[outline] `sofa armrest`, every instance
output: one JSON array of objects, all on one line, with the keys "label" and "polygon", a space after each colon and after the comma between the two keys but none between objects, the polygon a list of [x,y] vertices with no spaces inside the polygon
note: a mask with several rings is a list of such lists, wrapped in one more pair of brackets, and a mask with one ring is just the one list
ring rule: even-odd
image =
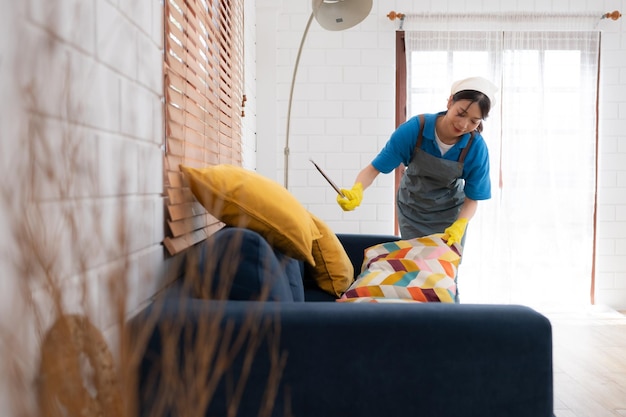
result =
[{"label": "sofa armrest", "polygon": [[395,235],[373,234],[356,234],[338,233],[337,235],[353,265],[355,278],[360,274],[364,256],[364,251],[371,246],[386,242],[395,241],[402,239]]},{"label": "sofa armrest", "polygon": [[[145,335],[145,339],[134,344],[131,353],[139,356],[139,415],[184,415],[176,406],[197,406],[193,401],[204,395],[206,382],[220,367],[207,368],[214,360],[209,354],[214,346],[226,347],[232,359],[211,397],[211,401],[203,415],[225,416],[235,388],[243,380],[244,387],[236,416],[257,416],[268,386],[268,378],[283,354],[286,360],[278,383],[269,385],[276,390],[271,416],[326,417],[434,416],[441,417],[551,417],[553,409],[552,350],[551,324],[544,316],[527,307],[517,306],[440,304],[268,303],[233,301],[166,300],[164,304],[155,303],[132,320],[129,329],[132,335]],[[246,354],[224,335],[239,335],[247,329],[268,330],[268,334],[251,332],[243,340],[245,347],[256,337],[258,344],[250,366],[246,367]],[[202,392],[190,392],[194,386]]]}]

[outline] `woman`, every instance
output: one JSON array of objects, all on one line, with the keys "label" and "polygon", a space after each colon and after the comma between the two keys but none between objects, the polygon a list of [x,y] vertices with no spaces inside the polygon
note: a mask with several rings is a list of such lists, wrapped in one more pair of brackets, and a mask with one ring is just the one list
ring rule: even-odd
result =
[{"label": "woman", "polygon": [[389,173],[402,163],[407,167],[403,175],[397,195],[398,221],[402,239],[410,239],[443,232],[448,245],[455,243],[463,244],[466,227],[476,212],[478,201],[489,199],[491,195],[488,148],[482,136],[482,121],[486,119],[495,101],[496,86],[485,78],[473,77],[455,82],[451,88],[451,94],[447,103],[447,110],[436,114],[426,114],[413,117],[398,127],[380,153],[357,176],[352,189],[341,189],[345,197],[337,196],[337,202],[346,211],[355,209],[363,200],[363,191],[370,186],[379,173]]}]

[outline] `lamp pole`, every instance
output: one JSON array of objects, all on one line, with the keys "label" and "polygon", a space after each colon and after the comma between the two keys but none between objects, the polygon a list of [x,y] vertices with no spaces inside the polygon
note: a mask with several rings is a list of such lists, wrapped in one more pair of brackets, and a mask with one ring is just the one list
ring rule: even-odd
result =
[{"label": "lamp pole", "polygon": [[288,189],[289,163],[290,150],[289,148],[291,113],[294,89],[296,77],[303,46],[314,17],[324,29],[336,31],[344,30],[354,26],[364,20],[372,9],[372,0],[312,0],[312,12],[309,18],[302,37],[298,51],[294,68],[291,84],[288,104],[284,154],[284,187]]},{"label": "lamp pole", "polygon": [[290,152],[289,145],[290,132],[291,114],[293,96],[296,77],[303,46],[311,24],[314,17],[314,13],[311,13],[304,31],[299,47],[293,72],[289,95],[287,116],[286,131],[284,153],[284,187],[288,190],[289,162],[289,156]]}]

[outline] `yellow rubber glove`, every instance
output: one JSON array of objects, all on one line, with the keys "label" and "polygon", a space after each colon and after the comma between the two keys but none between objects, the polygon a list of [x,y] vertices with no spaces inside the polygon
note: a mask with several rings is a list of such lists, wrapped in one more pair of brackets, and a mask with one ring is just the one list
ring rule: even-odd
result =
[{"label": "yellow rubber glove", "polygon": [[468,218],[458,218],[452,225],[445,229],[443,239],[447,241],[448,247],[455,243],[461,243],[464,234],[468,223]]},{"label": "yellow rubber glove", "polygon": [[341,191],[345,196],[345,198],[338,194],[337,197],[337,201],[338,203],[344,211],[351,211],[358,207],[362,201],[363,197],[363,187],[361,183],[357,182],[350,190],[346,189],[341,189]]}]

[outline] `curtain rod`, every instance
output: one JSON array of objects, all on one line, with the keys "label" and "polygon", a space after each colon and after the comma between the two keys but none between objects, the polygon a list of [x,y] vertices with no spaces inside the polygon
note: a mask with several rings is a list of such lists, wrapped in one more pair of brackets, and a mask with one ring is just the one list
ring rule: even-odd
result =
[{"label": "curtain rod", "polygon": [[[534,13],[520,12],[478,13],[463,13],[452,13],[438,12],[431,15],[438,15],[442,17],[448,17],[452,19],[459,18],[477,17],[482,18],[503,18],[501,17],[512,18],[514,17],[521,18],[591,18],[598,15],[590,12],[586,13]],[[407,14],[394,11],[390,11],[386,16],[392,21],[398,19],[400,20],[400,30],[406,17],[417,17],[426,15],[426,13],[422,14]],[[612,12],[608,12],[600,15],[599,20],[606,19],[618,20],[622,15],[617,9]]]}]

